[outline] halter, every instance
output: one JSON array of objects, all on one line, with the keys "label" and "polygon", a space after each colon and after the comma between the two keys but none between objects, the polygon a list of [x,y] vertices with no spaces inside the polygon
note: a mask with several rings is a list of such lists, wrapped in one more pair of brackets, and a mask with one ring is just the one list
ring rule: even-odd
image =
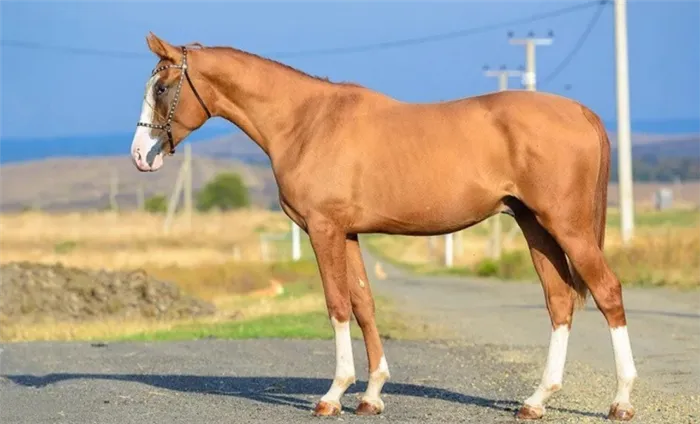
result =
[{"label": "halter", "polygon": [[176,88],[175,95],[170,105],[167,119],[165,124],[156,124],[141,122],[140,121],[135,125],[155,129],[165,130],[167,134],[170,148],[169,155],[173,155],[175,152],[172,133],[172,124],[176,107],[179,101],[180,93],[184,78],[188,83],[200,104],[206,113],[208,118],[211,118],[211,114],[196,90],[187,71],[188,67],[187,62],[187,49],[182,45],[182,63],[178,65],[176,64],[165,65],[157,68],[152,71],[151,77],[164,70],[172,68],[181,69],[180,77]]}]

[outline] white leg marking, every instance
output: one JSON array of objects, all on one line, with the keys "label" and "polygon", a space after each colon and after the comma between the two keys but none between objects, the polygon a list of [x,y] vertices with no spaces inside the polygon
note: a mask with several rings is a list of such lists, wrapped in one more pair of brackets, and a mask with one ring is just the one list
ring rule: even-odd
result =
[{"label": "white leg marking", "polygon": [[320,400],[339,405],[341,397],[350,385],[355,383],[355,371],[351,341],[350,326],[350,322],[338,322],[333,316],[331,319],[335,334],[336,354],[336,366],[335,377],[330,389]]},{"label": "white leg marking", "polygon": [[541,383],[533,394],[529,398],[524,401],[526,405],[539,409],[544,413],[544,403],[552,394],[560,389],[562,384],[568,344],[569,330],[565,324],[552,331],[547,360]]},{"label": "white leg marking", "polygon": [[373,405],[378,408],[380,412],[384,410],[384,404],[380,397],[380,393],[384,384],[390,377],[388,365],[384,355],[382,355],[378,368],[370,373],[368,384],[367,388],[361,400]]},{"label": "white leg marking", "polygon": [[614,328],[610,328],[616,366],[617,380],[618,385],[616,394],[613,403],[631,407],[630,400],[630,394],[634,381],[637,377],[637,373],[634,362],[629,338],[626,326]]}]

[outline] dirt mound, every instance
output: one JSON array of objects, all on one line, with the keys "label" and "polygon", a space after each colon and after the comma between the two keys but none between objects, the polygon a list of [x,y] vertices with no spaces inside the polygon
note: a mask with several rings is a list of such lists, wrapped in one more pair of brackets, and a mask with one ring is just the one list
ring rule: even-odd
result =
[{"label": "dirt mound", "polygon": [[173,319],[214,314],[215,309],[213,305],[198,299],[183,294],[177,286],[171,283],[154,280],[143,271],[128,272],[113,272],[85,270],[54,265],[27,263],[13,263],[0,266],[0,322],[83,321],[107,318],[146,319]]}]

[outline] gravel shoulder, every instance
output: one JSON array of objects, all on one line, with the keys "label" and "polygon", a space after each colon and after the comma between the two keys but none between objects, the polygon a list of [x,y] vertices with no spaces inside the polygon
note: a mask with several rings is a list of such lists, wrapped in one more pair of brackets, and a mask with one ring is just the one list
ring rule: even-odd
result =
[{"label": "gravel shoulder", "polygon": [[[0,423],[177,423],[210,422],[259,423],[319,422],[310,415],[315,402],[329,388],[334,368],[334,343],[330,341],[269,340],[203,340],[190,342],[114,343],[93,345],[85,342],[44,342],[3,344],[0,356]],[[549,324],[540,285],[446,278],[414,277],[384,264],[388,279],[372,282],[375,292],[394,299],[397,307],[425,321],[445,328],[434,342],[386,340],[385,348],[392,376],[383,393],[387,409],[381,417],[357,417],[351,413],[367,380],[364,346],[359,339],[353,343],[358,380],[345,397],[342,421],[361,422],[371,421],[437,423],[450,422],[514,423],[513,412],[537,385],[544,365],[549,337]],[[700,320],[697,293],[629,289],[624,292],[631,338],[640,378],[631,397],[637,413],[633,423],[700,423]],[[593,306],[575,315],[563,389],[550,400],[544,422],[603,423],[615,390],[614,363],[609,335],[602,316]],[[374,259],[365,253],[369,270],[374,267]]]},{"label": "gravel shoulder", "polygon": [[[373,289],[376,293],[392,298],[403,311],[417,314],[429,323],[445,327],[452,338],[466,343],[548,348],[551,328],[540,283],[510,282],[469,278],[435,277],[428,278],[410,275],[395,267],[381,263],[387,274],[387,280],[374,283]],[[667,393],[700,394],[700,290],[684,292],[663,288],[623,288],[623,295],[632,347],[640,379]],[[601,372],[614,374],[614,360],[609,330],[603,316],[589,297],[586,307],[575,312],[567,357],[567,361],[579,361]],[[373,267],[377,259],[364,253],[369,267]]]}]

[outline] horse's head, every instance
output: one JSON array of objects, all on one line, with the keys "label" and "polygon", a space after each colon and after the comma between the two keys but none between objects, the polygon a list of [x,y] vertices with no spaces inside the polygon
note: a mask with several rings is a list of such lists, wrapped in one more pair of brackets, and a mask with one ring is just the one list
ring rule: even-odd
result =
[{"label": "horse's head", "polygon": [[192,54],[184,47],[176,47],[157,37],[152,33],[148,33],[147,40],[149,48],[160,59],[146,85],[146,89],[140,117],[131,146],[131,154],[136,167],[142,171],[155,171],[163,165],[164,155],[174,153],[176,146],[192,132],[204,124],[211,115],[206,105],[206,100],[195,88],[198,81],[201,88],[203,80],[192,73]]}]

